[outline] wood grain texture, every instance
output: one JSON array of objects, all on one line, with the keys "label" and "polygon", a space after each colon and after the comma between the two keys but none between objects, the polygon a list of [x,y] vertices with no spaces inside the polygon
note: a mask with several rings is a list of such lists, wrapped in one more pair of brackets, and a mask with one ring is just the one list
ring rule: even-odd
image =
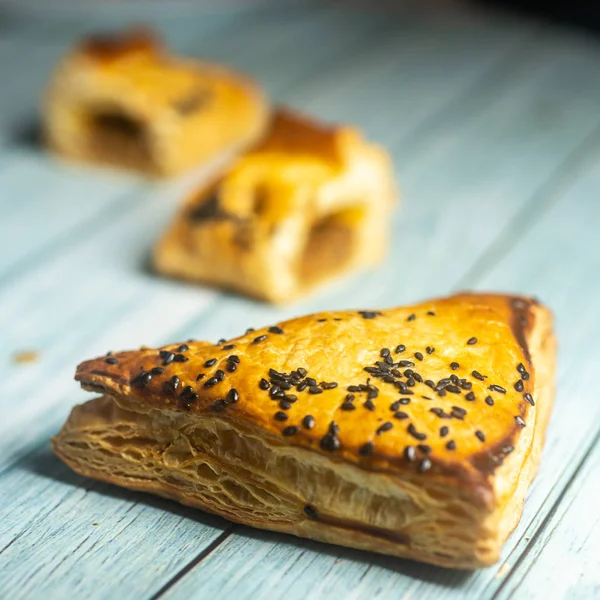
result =
[{"label": "wood grain texture", "polygon": [[[276,308],[154,277],[144,267],[148,249],[173,210],[186,181],[154,186],[131,177],[56,164],[14,135],[15,124],[27,123],[52,60],[81,32],[117,23],[114,16],[26,26],[20,36],[0,37],[0,73],[5,81],[12,71],[11,57],[19,56],[26,72],[22,81],[0,97],[0,399],[0,505],[4,518],[0,520],[0,596],[10,598],[142,598],[146,597],[293,598],[506,597],[560,590],[566,597],[593,598],[598,586],[592,571],[598,548],[592,534],[598,517],[593,504],[599,408],[590,392],[600,353],[598,322],[595,315],[600,289],[591,274],[599,271],[600,249],[596,229],[600,214],[595,200],[600,180],[598,145],[600,48],[590,41],[507,17],[450,11],[428,14],[413,5],[395,19],[378,12],[339,8],[270,10],[227,16],[220,12],[202,23],[172,15],[156,20],[178,50],[223,61],[253,73],[277,98],[331,119],[354,122],[392,150],[405,200],[395,222],[396,234],[390,259],[380,269],[346,281],[292,307]],[[456,285],[539,294],[558,314],[561,355],[559,398],[540,475],[532,489],[521,526],[505,548],[504,563],[474,576],[232,526],[201,513],[77,478],[50,455],[46,444],[73,404],[85,398],[70,379],[78,360],[114,349],[195,337],[212,339],[316,309],[394,305],[445,292]],[[39,361],[30,365],[13,365],[12,352],[29,348],[40,351]],[[551,568],[560,556],[570,569],[565,584]]]}]

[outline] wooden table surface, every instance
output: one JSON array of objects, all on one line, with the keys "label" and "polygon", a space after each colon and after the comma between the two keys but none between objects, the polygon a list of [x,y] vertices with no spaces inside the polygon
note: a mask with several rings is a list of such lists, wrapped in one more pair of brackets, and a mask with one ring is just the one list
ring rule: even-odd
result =
[{"label": "wooden table surface", "polygon": [[[43,18],[6,11],[0,14],[0,526],[0,597],[58,599],[325,598],[329,600],[359,598],[600,598],[600,407],[598,381],[600,350],[600,43],[586,36],[506,14],[468,12],[454,8],[427,12],[417,6],[393,10],[315,5],[244,9],[220,9],[157,9],[144,14],[146,22],[156,24],[177,50],[234,65],[258,78],[275,99],[332,120],[355,123],[392,152],[403,195],[389,259],[378,269],[347,280],[291,307],[279,308],[156,277],[146,270],[148,250],[176,207],[181,182],[154,183],[118,173],[64,165],[45,154],[34,138],[37,100],[52,65],[74,39],[85,32],[121,25],[130,15],[118,9],[87,14],[46,14]],[[560,347],[557,399],[540,472],[531,488],[521,523],[507,542],[498,565],[475,573],[457,572],[249,529],[166,501],[124,491],[75,476],[51,454],[48,443],[74,404],[87,399],[72,379],[76,363],[111,350],[196,338],[214,339],[318,309],[394,306],[459,289],[505,290],[535,295],[555,310]],[[15,353],[31,350],[39,354],[36,362],[15,363]]]}]

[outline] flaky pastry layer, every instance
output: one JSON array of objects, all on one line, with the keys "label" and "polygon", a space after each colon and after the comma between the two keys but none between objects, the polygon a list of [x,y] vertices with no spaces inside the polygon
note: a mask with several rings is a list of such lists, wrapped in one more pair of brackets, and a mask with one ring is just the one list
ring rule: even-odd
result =
[{"label": "flaky pastry layer", "polygon": [[[118,354],[82,363],[76,376],[85,388],[105,394],[76,408],[53,443],[56,453],[79,473],[136,490],[149,491],[220,515],[233,521],[319,540],[459,568],[475,568],[495,563],[503,543],[520,518],[526,491],[537,469],[553,398],[555,345],[549,311],[533,301],[505,296],[461,295],[404,308],[379,311],[321,313],[258,330],[216,346],[205,342]],[[302,370],[281,398],[272,391],[294,367]],[[413,367],[370,367],[383,355],[413,363]],[[348,392],[361,384],[361,372],[374,382],[377,394],[370,389]],[[458,379],[458,394],[444,376],[446,371]],[[321,383],[302,387],[312,372]],[[176,394],[169,387],[174,375],[180,378]],[[411,400],[393,407],[399,395]],[[220,370],[224,373],[216,383],[209,383]],[[198,384],[186,386],[201,373]]]}]

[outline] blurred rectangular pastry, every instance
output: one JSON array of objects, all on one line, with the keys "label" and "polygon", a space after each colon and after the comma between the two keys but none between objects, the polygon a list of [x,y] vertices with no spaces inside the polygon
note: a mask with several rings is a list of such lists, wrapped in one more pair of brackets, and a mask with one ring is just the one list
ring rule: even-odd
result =
[{"label": "blurred rectangular pastry", "polygon": [[454,568],[469,569],[487,566],[498,560],[502,546],[520,518],[526,493],[537,469],[553,401],[555,378],[555,342],[550,311],[532,299],[497,294],[463,294],[394,309],[322,312],[266,327],[220,343],[192,342],[114,354],[83,362],[75,375],[83,388],[102,395],[74,409],[53,443],[54,451],[78,473],[132,489],[155,493],[247,525]]},{"label": "blurred rectangular pastry", "polygon": [[255,142],[265,130],[269,117],[268,103],[259,87],[245,76],[219,66],[170,54],[155,35],[143,30],[131,30],[112,37],[93,36],[80,44],[65,56],[51,78],[43,104],[43,121],[45,136],[50,147],[61,155],[76,160],[106,164],[161,176],[172,175],[205,163],[231,148],[242,148]]},{"label": "blurred rectangular pastry", "polygon": [[163,274],[223,287],[273,302],[284,302],[294,299],[322,283],[347,272],[375,265],[383,258],[388,242],[391,213],[396,195],[392,164],[385,150],[365,140],[357,130],[344,126],[327,126],[286,110],[278,110],[274,116],[270,131],[259,145],[239,158],[224,176],[192,193],[155,248],[154,261],[157,270]]}]

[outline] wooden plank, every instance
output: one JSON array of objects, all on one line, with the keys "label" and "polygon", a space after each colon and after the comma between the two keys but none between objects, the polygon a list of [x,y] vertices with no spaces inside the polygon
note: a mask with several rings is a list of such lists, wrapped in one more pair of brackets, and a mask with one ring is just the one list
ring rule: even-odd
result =
[{"label": "wooden plank", "polygon": [[[178,337],[187,335],[197,335],[197,331],[204,336],[209,333],[218,337],[222,333],[223,325],[216,322],[222,320],[227,323],[227,328],[243,328],[242,320],[246,322],[246,318],[250,318],[259,323],[268,321],[293,312],[300,312],[313,306],[320,306],[326,302],[338,303],[342,292],[329,293],[320,299],[314,299],[296,307],[292,307],[283,311],[273,311],[265,307],[231,298],[227,298],[222,305],[218,307],[218,313],[206,313],[186,326],[184,321],[192,317],[192,298],[198,292],[185,288],[190,297],[190,313],[178,322],[177,316],[169,314],[167,318],[172,319],[165,326],[162,322],[163,314],[160,308],[166,305],[170,306],[169,302],[183,291],[181,287],[166,282],[152,281],[148,283],[148,287],[141,291],[137,296],[138,284],[146,276],[135,272],[135,266],[140,256],[140,239],[129,241],[129,238],[136,236],[137,232],[144,231],[148,226],[154,230],[150,233],[155,233],[156,228],[161,224],[161,220],[146,221],[142,214],[134,211],[137,218],[141,218],[142,224],[138,227],[136,218],[126,218],[124,223],[120,223],[115,229],[111,229],[111,235],[95,237],[92,244],[86,245],[84,255],[79,267],[70,272],[70,278],[76,273],[80,275],[85,275],[84,265],[86,260],[92,260],[92,271],[88,279],[84,279],[83,286],[89,285],[85,282],[95,283],[99,281],[99,304],[81,306],[82,315],[97,315],[97,310],[102,308],[102,301],[110,300],[109,291],[115,289],[115,281],[126,282],[131,278],[135,280],[130,287],[126,287],[113,306],[112,318],[121,318],[120,322],[111,326],[110,333],[106,333],[101,349],[99,346],[98,353],[113,345],[106,340],[117,331],[125,328],[130,339],[134,339],[134,333],[136,343],[140,341],[140,333],[150,331],[153,338],[156,334],[156,339],[174,332],[173,337]],[[461,172],[458,181],[461,185],[456,188],[452,185],[449,172],[442,169],[440,176],[443,184],[444,177],[446,185],[450,190],[456,189],[455,193],[443,197],[444,202],[448,202],[449,206],[440,206],[440,195],[437,201],[429,205],[429,210],[421,212],[411,217],[409,211],[400,218],[408,220],[401,222],[408,232],[414,229],[415,233],[408,233],[403,243],[410,245],[406,247],[420,247],[425,244],[432,234],[431,230],[421,224],[419,219],[424,219],[426,223],[441,210],[445,211],[446,223],[454,223],[458,225],[460,221],[456,219],[452,220],[447,218],[455,210],[460,210],[465,204],[460,198],[464,184],[472,184],[469,188],[472,194],[476,193],[478,189],[477,185],[481,186],[482,177],[478,177],[472,180],[468,174]],[[540,158],[540,165],[534,176],[529,181],[531,186],[535,187],[535,177],[538,177],[537,181],[544,180],[552,169],[568,153],[569,149],[575,146],[582,138],[582,122],[574,117],[570,108],[567,112],[566,122],[552,130],[555,137],[551,134],[547,134],[543,141],[555,140],[555,146],[548,150],[549,153],[546,166],[543,165],[544,161]],[[64,591],[66,585],[73,583],[75,579],[81,578],[89,572],[91,577],[98,561],[105,560],[107,555],[103,553],[102,558],[95,557],[95,561],[84,561],[84,565],[79,564],[79,569],[72,569],[67,572],[61,572],[61,582],[45,573],[38,578],[34,576],[28,584],[28,591],[37,590],[36,585],[44,585],[51,595],[53,589]],[[50,392],[49,396],[55,403],[60,393],[64,393],[63,383],[67,375],[62,372],[53,377],[53,371],[52,364],[45,364],[44,368],[34,373],[29,371],[27,377],[23,377],[20,383],[13,388],[10,397],[14,398],[16,393],[20,398],[34,390],[33,385],[25,385],[25,380],[29,378],[29,382],[42,381],[49,381]],[[476,133],[477,118],[470,118],[460,120],[452,132],[459,137],[461,132],[470,132],[465,137],[465,145],[458,143],[448,145],[444,152],[438,152],[435,159],[439,161],[432,166],[446,165],[457,152],[466,151],[466,144],[471,143],[473,139],[478,140]],[[372,301],[373,295],[377,296],[373,301],[396,302],[411,299],[410,295],[416,290],[396,290],[399,296],[405,296],[397,300],[383,294],[380,290],[379,285],[389,285],[389,281],[384,280],[377,280],[378,286],[364,292],[360,292],[360,284],[364,285],[365,279],[358,283],[355,281],[353,285],[348,284],[344,289],[354,294],[353,298],[355,302]],[[76,518],[77,524],[75,528],[79,533],[75,536],[72,530],[69,535],[63,536],[57,534],[53,541],[60,546],[61,556],[71,560],[71,556],[78,556],[77,552],[71,552],[85,537],[82,533],[83,529],[77,529],[89,516],[89,511],[84,511]],[[507,144],[510,139],[515,136],[524,123],[530,123],[531,116],[521,115],[515,124],[513,129],[506,132],[506,122],[512,122],[514,111],[508,110],[505,121],[501,120],[498,129],[489,141],[489,146],[480,145],[476,148],[479,152],[491,147],[500,140]],[[33,406],[26,409],[30,412],[21,415],[22,419],[35,417],[34,429],[37,428],[37,435],[30,438],[27,442],[40,441],[44,438],[40,434],[62,418],[62,414],[56,415],[47,414],[48,420],[39,416],[39,411],[46,402],[42,403],[40,398],[36,405],[36,399],[32,399]],[[79,352],[80,356],[85,354],[81,351],[84,346],[90,346],[96,342],[89,339],[97,333],[90,327],[87,334],[90,337],[82,342],[75,339],[75,344],[71,351],[66,351],[70,344],[74,342],[73,338],[63,341],[59,340],[63,345],[59,355],[52,355],[56,361],[53,366],[65,364],[70,359],[71,353]],[[11,555],[11,565],[20,561],[24,564],[23,558],[24,554],[19,550],[29,547],[33,541],[34,532],[12,531],[7,539],[7,543],[12,543],[7,552],[18,542],[13,540],[16,535],[22,534],[17,541],[22,540],[18,553]],[[142,303],[142,298],[147,299],[151,290],[163,289],[164,285],[164,295],[145,312],[145,317],[128,328],[128,319],[136,317],[136,310]],[[34,274],[31,290],[36,289],[36,282],[45,281],[47,285],[51,284],[52,275],[60,275],[63,271],[63,278],[67,278],[64,272],[78,264],[67,261],[54,266],[48,279],[43,279],[42,269]],[[516,199],[510,197],[507,201],[507,218],[494,223],[498,227],[493,230],[497,233],[502,231],[502,225],[510,221],[509,217],[518,214],[518,209],[526,199],[520,196]],[[527,148],[527,152],[522,155],[524,165],[534,154],[545,151],[544,146],[539,141]],[[522,165],[511,165],[509,170],[503,172],[501,181],[522,175]],[[423,259],[417,256],[409,267],[417,274],[427,264]],[[476,211],[467,222],[474,226],[482,222],[481,214],[477,212],[473,206],[468,205],[468,210]],[[127,242],[121,254],[118,248],[106,247],[106,240],[118,240]],[[155,544],[157,540],[150,535],[144,542],[144,547],[139,549],[133,544],[130,553],[145,552],[145,543]],[[469,261],[461,259],[462,263],[450,266],[451,271],[456,274],[467,268]],[[81,397],[73,390],[65,400],[60,405],[60,410],[64,413],[67,403],[71,403],[73,399]],[[463,243],[470,248],[472,254],[476,255],[482,249],[479,243],[470,245],[469,238]],[[571,145],[566,147],[563,154],[559,156],[558,147],[562,135]],[[17,298],[23,299],[27,297],[26,288],[21,286],[21,294],[13,295],[14,307],[18,305]],[[98,330],[106,327],[106,323],[111,321],[107,312],[107,316],[101,318],[96,326]],[[525,97],[533,101],[534,91],[538,82],[534,81],[529,88],[529,92],[525,93]],[[430,167],[417,161],[418,167],[422,173],[437,172]],[[99,552],[110,552],[110,546],[105,540],[97,547]],[[69,321],[62,321],[56,331],[69,331]],[[29,484],[37,485],[37,481],[30,481],[24,480],[19,483],[20,487],[26,489]],[[27,325],[33,332],[41,322],[35,320]],[[52,334],[52,329],[46,329],[47,340],[56,339],[56,334]],[[18,428],[18,421],[12,421],[7,430],[12,425],[22,435],[23,428]],[[438,274],[445,277],[441,263],[433,274]],[[433,198],[435,194],[439,194],[439,188],[432,187],[429,192]],[[419,183],[417,175],[413,175],[414,191],[418,190],[417,183]],[[515,107],[518,101],[512,95],[508,105]],[[50,523],[57,524],[53,519],[53,511],[50,512],[46,520]],[[568,101],[563,102],[568,108],[573,106],[573,99],[570,95]],[[105,248],[106,256],[102,257],[97,254],[100,247]],[[505,105],[502,101],[495,108],[501,113]],[[142,515],[141,522],[147,526],[152,520],[146,520]],[[23,307],[23,314],[27,314],[31,307]],[[118,302],[131,302],[126,306],[119,306]],[[582,96],[591,94],[586,87],[585,92],[581,92]],[[403,246],[398,246],[396,251],[401,255]],[[531,74],[537,73],[539,65],[532,69]],[[58,304],[58,299],[47,304],[54,306]],[[486,201],[491,204],[497,199],[492,197]],[[71,283],[67,290],[75,290],[75,286]],[[16,575],[22,577],[25,566]],[[154,207],[159,204],[156,200],[149,205]],[[135,543],[139,543],[139,537],[132,537]],[[123,573],[122,577],[129,577],[129,571]],[[116,586],[119,577],[110,583]],[[74,321],[81,321],[81,317],[76,315]],[[123,501],[117,500],[115,504],[124,505]],[[413,167],[413,173],[418,173],[417,167]],[[513,188],[507,188],[511,191],[517,188],[516,182]],[[179,332],[174,330],[178,327],[184,328]],[[268,576],[273,577],[276,575],[269,571]],[[53,347],[49,347],[50,354],[54,351]],[[90,591],[83,582],[85,591]],[[14,340],[19,340],[21,336],[15,336]],[[526,79],[527,71],[521,76]],[[548,79],[544,79],[547,86],[549,86]],[[494,163],[490,160],[488,168]],[[99,589],[94,589],[95,593],[99,593]],[[44,389],[44,398],[48,398],[46,394]],[[494,213],[494,221],[498,214]],[[56,286],[62,285],[60,280]],[[190,559],[190,555],[186,555],[186,559]],[[309,569],[307,577],[312,573]],[[86,347],[85,355],[89,354]],[[419,198],[428,198],[428,196],[422,196]],[[431,286],[431,281],[425,283]],[[176,289],[176,294],[170,295]],[[9,475],[14,471],[8,470]],[[118,278],[114,278],[118,271]],[[131,297],[127,296],[131,290]],[[318,573],[323,572],[321,567]],[[79,287],[83,284],[80,280]],[[125,310],[130,305],[129,311]],[[551,77],[552,71],[547,77]],[[151,235],[147,234],[147,240]],[[232,319],[227,320],[230,315]],[[546,89],[542,88],[545,94]],[[480,111],[474,114],[479,115]],[[426,157],[421,160],[426,161]],[[425,294],[426,292],[416,292]],[[243,317],[239,314],[243,312]],[[21,322],[20,327],[24,327]],[[6,443],[10,443],[7,438]],[[123,535],[128,535],[126,531]],[[275,548],[275,553],[279,552]],[[482,193],[483,198],[486,194]],[[516,147],[521,148],[518,144]],[[487,186],[484,191],[488,190]],[[440,224],[445,221],[441,220]],[[334,580],[330,579],[330,583]]]},{"label": "wooden plank", "polygon": [[597,441],[594,447],[551,515],[544,527],[528,545],[526,553],[521,555],[495,597],[501,600],[517,597],[532,598],[547,598],[550,589],[553,598],[566,598],[576,600],[588,600],[600,597],[600,576],[598,572],[598,563],[600,555],[600,513],[598,509],[598,496],[600,492],[600,445]]}]

